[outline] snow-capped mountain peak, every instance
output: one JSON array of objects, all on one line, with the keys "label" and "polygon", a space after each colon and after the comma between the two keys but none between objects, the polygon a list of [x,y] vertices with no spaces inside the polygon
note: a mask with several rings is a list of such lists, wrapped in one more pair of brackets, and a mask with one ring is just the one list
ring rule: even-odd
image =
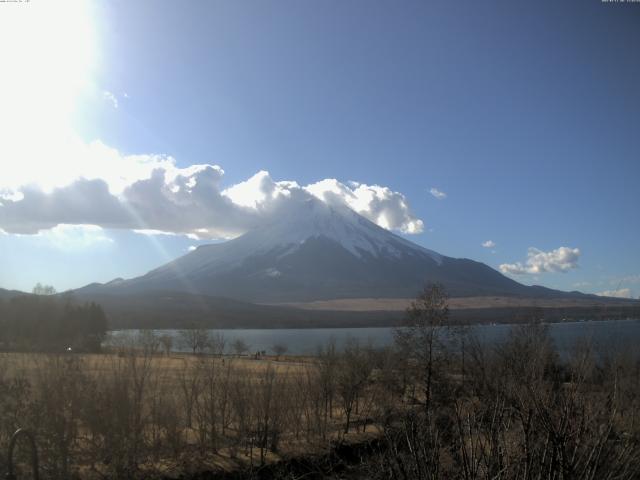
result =
[{"label": "snow-capped mountain peak", "polygon": [[140,277],[97,288],[106,293],[156,291],[177,291],[225,297],[254,302],[281,302],[370,297],[411,298],[428,282],[442,282],[452,295],[525,294],[528,289],[483,264],[469,260],[446,257],[411,242],[382,228],[343,205],[334,205],[312,198],[294,208],[284,209],[267,216],[276,220],[264,224],[234,239],[221,243],[201,246],[189,253]]},{"label": "snow-capped mountain peak", "polygon": [[437,263],[441,262],[442,257],[437,253],[418,246],[382,228],[345,206],[333,206],[315,199],[310,199],[300,208],[286,212],[276,221],[250,232],[235,240],[254,252],[264,252],[280,247],[288,247],[280,256],[290,253],[310,239],[323,237],[337,243],[356,257],[361,257],[368,254],[374,257],[381,255],[401,256],[406,249],[431,256]]}]

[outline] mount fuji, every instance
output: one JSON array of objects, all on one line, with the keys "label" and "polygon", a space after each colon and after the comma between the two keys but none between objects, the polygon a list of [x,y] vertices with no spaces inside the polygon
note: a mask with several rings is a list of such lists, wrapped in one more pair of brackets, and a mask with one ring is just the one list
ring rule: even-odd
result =
[{"label": "mount fuji", "polygon": [[103,295],[136,294],[147,292],[172,292],[220,297],[251,303],[281,303],[356,298],[413,298],[427,282],[441,282],[452,297],[483,296],[505,296],[559,298],[583,294],[561,292],[541,287],[528,287],[508,278],[485,264],[471,260],[451,258],[419,246],[377,225],[345,206],[331,205],[315,198],[309,198],[278,216],[278,220],[223,243],[204,245],[185,255],[140,277],[101,284],[91,284],[75,292],[84,295],[99,294]]}]

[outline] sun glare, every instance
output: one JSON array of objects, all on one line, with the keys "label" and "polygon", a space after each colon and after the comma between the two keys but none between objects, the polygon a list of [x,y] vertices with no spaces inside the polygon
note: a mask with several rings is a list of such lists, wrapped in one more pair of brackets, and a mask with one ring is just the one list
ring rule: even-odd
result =
[{"label": "sun glare", "polygon": [[[0,15],[0,50],[2,61],[2,73],[0,77],[0,130],[2,134],[0,145],[0,161],[4,164],[11,162],[11,172],[3,169],[4,185],[19,182],[25,174],[33,175],[33,171],[25,172],[20,170],[39,168],[38,178],[45,183],[55,178],[55,171],[50,152],[69,150],[75,142],[75,135],[70,125],[72,116],[79,94],[91,84],[92,71],[95,66],[94,32],[88,3],[83,0],[50,1],[46,0],[32,0],[27,3],[4,3]],[[8,174],[19,178],[8,179]]]}]

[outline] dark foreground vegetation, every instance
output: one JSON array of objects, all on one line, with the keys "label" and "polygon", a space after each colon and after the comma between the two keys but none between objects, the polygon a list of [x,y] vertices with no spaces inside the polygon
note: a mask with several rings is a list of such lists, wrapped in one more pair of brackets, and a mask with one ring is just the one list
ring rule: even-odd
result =
[{"label": "dark foreground vegetation", "polygon": [[[598,351],[585,341],[563,356],[555,350],[545,326],[534,324],[514,327],[508,339],[498,346],[478,343],[462,329],[450,328],[446,297],[438,286],[427,289],[408,312],[404,329],[398,331],[395,349],[377,350],[352,342],[341,352],[331,344],[319,348],[316,358],[274,358],[258,360],[212,354],[179,355],[163,353],[162,340],[148,333],[101,355],[12,353],[0,355],[0,450],[5,453],[10,433],[20,426],[35,432],[40,452],[42,478],[259,478],[484,479],[640,479],[640,360],[632,350]],[[5,456],[0,454],[0,473],[6,471]]]}]

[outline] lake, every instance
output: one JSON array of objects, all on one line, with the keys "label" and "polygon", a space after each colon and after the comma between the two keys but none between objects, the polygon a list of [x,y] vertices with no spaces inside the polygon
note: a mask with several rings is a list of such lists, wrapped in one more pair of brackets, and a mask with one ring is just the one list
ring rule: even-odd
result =
[{"label": "lake", "polygon": [[[334,339],[338,348],[343,347],[349,338],[357,339],[361,344],[369,344],[375,347],[384,347],[393,344],[393,328],[383,327],[374,328],[328,328],[306,329],[216,329],[210,330],[211,334],[219,333],[225,336],[227,348],[230,352],[232,342],[238,338],[249,344],[251,352],[264,351],[271,353],[273,345],[286,345],[288,354],[301,355],[315,354],[318,347]],[[559,351],[569,351],[578,339],[592,340],[597,347],[622,348],[626,346],[634,346],[640,343],[640,320],[628,319],[624,320],[570,322],[549,324],[550,333]],[[494,325],[480,325],[469,327],[482,342],[497,343],[507,338],[512,326],[504,323]],[[156,330],[156,334],[168,334],[174,337],[174,351],[188,351],[188,349],[180,345],[179,330]],[[120,330],[112,332],[112,335],[129,337],[136,334],[138,330]]]}]

